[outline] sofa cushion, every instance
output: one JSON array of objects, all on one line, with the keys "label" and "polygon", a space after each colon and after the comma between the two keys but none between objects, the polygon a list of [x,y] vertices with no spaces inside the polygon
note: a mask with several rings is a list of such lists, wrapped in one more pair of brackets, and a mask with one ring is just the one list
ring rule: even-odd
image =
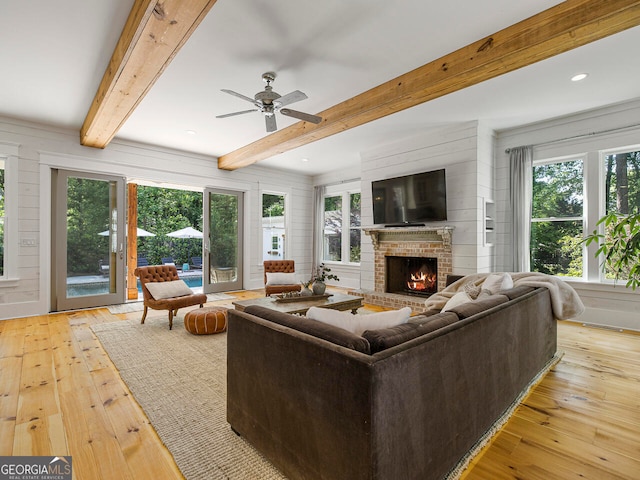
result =
[{"label": "sofa cushion", "polygon": [[348,330],[356,335],[361,336],[364,331],[375,329],[386,328],[402,324],[407,322],[411,314],[411,308],[407,307],[397,310],[393,310],[367,314],[356,314],[354,315],[349,312],[342,312],[325,308],[311,307],[307,312],[306,316],[311,319]]},{"label": "sofa cushion", "polygon": [[513,279],[509,273],[494,273],[489,275],[488,275],[482,284],[482,289],[489,290],[492,295],[502,290],[513,288]]},{"label": "sofa cushion", "polygon": [[178,297],[192,294],[194,293],[186,284],[183,280],[172,280],[174,281],[160,282],[147,282],[145,285],[152,297],[156,300]]},{"label": "sofa cushion", "polygon": [[273,272],[267,272],[266,275],[267,281],[266,285],[286,285],[297,284],[297,278],[295,273]]},{"label": "sofa cushion", "polygon": [[422,323],[407,323],[384,329],[372,330],[368,330],[363,333],[363,337],[368,340],[371,350],[371,354],[376,353],[436,330],[459,320],[458,316],[452,312],[438,313],[428,317],[422,317]]},{"label": "sofa cushion", "polygon": [[514,287],[510,289],[500,291],[499,293],[507,296],[511,300],[512,300],[535,290],[535,287],[522,285],[520,286]]},{"label": "sofa cushion", "polygon": [[250,306],[245,309],[246,313],[257,316],[261,318],[296,330],[353,350],[370,355],[370,347],[367,340],[344,329],[325,324],[302,316],[298,316],[280,312],[261,306]]},{"label": "sofa cushion", "polygon": [[451,308],[450,311],[456,314],[461,319],[467,318],[486,310],[507,302],[509,299],[506,295],[497,294],[496,295],[492,295],[480,300],[465,303]]}]

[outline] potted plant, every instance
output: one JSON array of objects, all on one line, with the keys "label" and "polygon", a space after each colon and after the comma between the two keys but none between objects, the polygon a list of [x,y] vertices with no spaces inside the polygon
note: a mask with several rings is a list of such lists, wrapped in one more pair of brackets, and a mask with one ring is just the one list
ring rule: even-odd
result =
[{"label": "potted plant", "polygon": [[634,290],[640,286],[640,213],[627,215],[611,213],[599,219],[597,225],[604,224],[607,235],[600,234],[596,229],[583,240],[587,246],[595,242],[599,246],[595,256],[604,255],[603,270],[614,272],[616,282],[620,277],[627,278],[626,287],[630,287]]},{"label": "potted plant", "polygon": [[331,269],[327,267],[324,263],[322,263],[316,267],[313,275],[311,280],[313,281],[313,293],[316,295],[324,295],[326,288],[326,280],[332,280],[339,281],[339,278],[335,275],[330,273]]}]

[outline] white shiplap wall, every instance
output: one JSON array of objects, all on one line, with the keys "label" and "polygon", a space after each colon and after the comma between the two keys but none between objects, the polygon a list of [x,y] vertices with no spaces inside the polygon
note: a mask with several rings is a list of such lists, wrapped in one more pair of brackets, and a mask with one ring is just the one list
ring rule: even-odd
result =
[{"label": "white shiplap wall", "polygon": [[[298,268],[311,268],[310,248],[304,247],[311,244],[311,177],[254,166],[231,172],[218,170],[216,158],[152,146],[119,141],[114,141],[103,150],[84,147],[79,144],[78,132],[66,130],[0,117],[0,144],[18,146],[17,173],[9,181],[18,189],[17,230],[15,245],[11,245],[5,255],[17,255],[16,278],[0,282],[0,319],[41,314],[49,312],[50,270],[51,252],[50,225],[51,172],[52,167],[124,176],[131,181],[201,190],[206,187],[233,189],[245,192],[245,214],[244,276],[245,288],[260,288],[263,284],[261,248],[260,194],[264,190],[281,191],[289,195],[290,217],[289,247]],[[34,246],[21,246],[25,241],[35,240]]]},{"label": "white shiplap wall", "polygon": [[[371,226],[373,221],[371,181],[444,168],[446,168],[448,221],[436,222],[432,225],[448,225],[454,227],[452,247],[453,259],[453,273],[466,274],[489,270],[491,263],[491,250],[482,246],[482,197],[492,198],[493,178],[493,133],[476,122],[470,122],[462,125],[448,126],[426,132],[420,136],[392,143],[382,148],[362,153],[362,226]],[[373,290],[374,253],[370,238],[365,235],[362,242],[361,287],[367,290]]]}]

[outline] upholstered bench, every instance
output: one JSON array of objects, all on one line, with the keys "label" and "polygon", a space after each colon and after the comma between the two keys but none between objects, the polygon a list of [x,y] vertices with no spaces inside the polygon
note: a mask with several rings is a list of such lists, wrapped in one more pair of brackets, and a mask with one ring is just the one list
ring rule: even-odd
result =
[{"label": "upholstered bench", "polygon": [[189,332],[196,335],[220,333],[226,330],[227,322],[227,308],[223,307],[206,307],[192,310],[186,313],[184,320],[185,329]]}]

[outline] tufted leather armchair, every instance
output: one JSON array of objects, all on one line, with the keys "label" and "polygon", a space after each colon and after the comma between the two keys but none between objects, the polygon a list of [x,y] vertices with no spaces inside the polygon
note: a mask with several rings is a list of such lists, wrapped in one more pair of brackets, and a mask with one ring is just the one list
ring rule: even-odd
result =
[{"label": "tufted leather armchair", "polygon": [[194,294],[171,298],[155,300],[145,285],[150,282],[162,282],[180,280],[175,265],[159,265],[157,266],[151,266],[139,267],[135,270],[135,274],[140,280],[143,297],[144,310],[141,322],[143,325],[149,308],[169,311],[169,328],[172,329],[173,318],[177,313],[179,308],[196,305],[202,306],[207,300],[206,294]]},{"label": "tufted leather armchair", "polygon": [[269,296],[276,293],[296,292],[301,290],[301,284],[281,285],[267,285],[267,273],[279,272],[284,273],[295,273],[295,262],[292,260],[268,260],[263,262],[264,268],[264,273],[265,295]]}]

